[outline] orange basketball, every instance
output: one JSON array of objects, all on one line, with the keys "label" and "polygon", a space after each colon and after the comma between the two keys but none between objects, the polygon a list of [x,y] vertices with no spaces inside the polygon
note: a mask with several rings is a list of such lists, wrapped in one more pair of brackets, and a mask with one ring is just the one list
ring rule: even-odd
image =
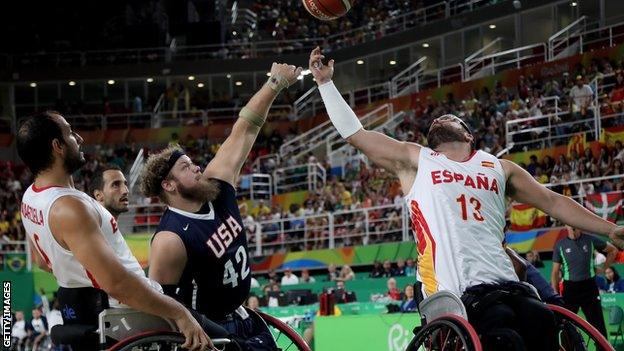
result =
[{"label": "orange basketball", "polygon": [[355,0],[302,0],[304,5],[306,9],[310,14],[318,19],[325,21],[333,20],[343,16],[349,11],[353,4]]}]

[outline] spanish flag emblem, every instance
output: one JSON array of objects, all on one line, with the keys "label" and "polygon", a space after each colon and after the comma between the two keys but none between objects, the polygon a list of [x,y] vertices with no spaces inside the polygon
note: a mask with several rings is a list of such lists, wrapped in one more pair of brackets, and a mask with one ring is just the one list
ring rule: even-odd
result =
[{"label": "spanish flag emblem", "polygon": [[489,161],[481,161],[481,166],[491,168],[495,168],[495,166],[493,162]]}]

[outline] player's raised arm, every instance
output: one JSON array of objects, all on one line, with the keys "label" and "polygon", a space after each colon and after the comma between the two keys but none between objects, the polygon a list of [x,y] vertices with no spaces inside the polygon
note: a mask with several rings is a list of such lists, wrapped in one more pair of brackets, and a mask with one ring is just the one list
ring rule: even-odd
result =
[{"label": "player's raised arm", "polygon": [[244,108],[240,111],[238,119],[235,123],[230,134],[218,151],[214,158],[204,171],[204,176],[208,178],[216,178],[227,182],[235,186],[240,171],[247,157],[266,118],[271,105],[281,90],[286,88],[297,81],[297,77],[301,74],[302,68],[290,65],[273,63],[271,70],[271,76],[267,82],[250,100]]},{"label": "player's raised arm", "polygon": [[343,98],[332,81],[334,69],[334,60],[330,60],[326,66],[321,61],[325,58],[318,47],[310,54],[309,67],[318,85],[322,98],[331,121],[341,136],[375,163],[389,171],[400,176],[405,170],[413,174],[417,167],[420,148],[419,144],[398,141],[381,133],[364,129],[356,115]]},{"label": "player's raised arm", "polygon": [[607,235],[611,237],[620,237],[624,235],[624,227],[618,226],[603,219],[597,216],[572,199],[554,192],[540,184],[526,171],[519,166],[512,162],[507,160],[500,160],[507,175],[506,194],[516,201],[528,204],[540,209],[555,218],[573,227],[592,233]]}]

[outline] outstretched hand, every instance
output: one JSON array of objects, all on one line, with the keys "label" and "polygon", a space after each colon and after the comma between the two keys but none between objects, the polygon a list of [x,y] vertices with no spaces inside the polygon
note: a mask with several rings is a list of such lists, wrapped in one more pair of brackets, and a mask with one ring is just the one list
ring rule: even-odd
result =
[{"label": "outstretched hand", "polygon": [[616,245],[620,250],[624,249],[624,226],[617,226],[610,234],[609,232],[609,237],[612,241],[614,245]]},{"label": "outstretched hand", "polygon": [[309,68],[316,81],[318,85],[324,84],[332,79],[334,71],[334,59],[330,60],[327,65],[324,65],[322,61],[325,57],[322,52],[319,46],[311,52],[309,62]]},{"label": "outstretched hand", "polygon": [[282,77],[286,79],[288,83],[288,86],[290,86],[296,82],[303,69],[302,67],[297,67],[293,65],[289,65],[284,63],[275,63],[275,61],[272,65],[270,73],[271,73],[271,77]]}]

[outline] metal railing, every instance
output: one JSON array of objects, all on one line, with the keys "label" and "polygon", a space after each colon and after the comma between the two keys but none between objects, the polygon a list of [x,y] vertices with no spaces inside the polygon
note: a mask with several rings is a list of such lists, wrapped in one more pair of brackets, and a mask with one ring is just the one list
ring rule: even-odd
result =
[{"label": "metal railing", "polygon": [[518,150],[525,146],[532,148],[547,148],[553,146],[567,144],[570,138],[582,131],[588,131],[592,133],[595,138],[599,131],[596,127],[595,121],[600,118],[595,114],[590,114],[589,117],[583,118],[580,114],[574,113],[568,110],[564,111],[560,110],[560,97],[554,96],[536,101],[537,104],[542,104],[539,108],[540,113],[537,115],[509,120],[505,123],[506,145],[513,143],[513,150]]},{"label": "metal railing", "polygon": [[[346,246],[365,245],[381,242],[410,240],[409,231],[409,222],[404,221],[409,217],[405,214],[406,206],[402,204],[398,206],[392,205],[381,206],[362,209],[350,209],[317,215],[299,216],[270,220],[261,220],[256,222],[255,231],[250,236],[250,251],[254,251],[256,255],[268,255],[278,252],[333,248]],[[310,211],[314,209],[303,209]]]},{"label": "metal railing", "polygon": [[427,57],[423,56],[402,71],[395,75],[391,80],[391,97],[393,98],[415,92],[419,92],[419,82],[420,76],[425,70]]},{"label": "metal railing", "polygon": [[425,70],[421,75],[419,79],[419,90],[425,89],[438,88],[444,85],[463,81],[464,75],[464,66],[461,62],[457,64],[451,65],[440,68],[429,70]]},{"label": "metal railing", "polygon": [[542,43],[535,44],[503,51],[483,56],[475,57],[465,62],[466,68],[465,73],[466,79],[474,79],[489,75],[493,75],[501,71],[511,69],[517,69],[527,65],[543,62],[547,61],[547,51],[546,44]]},{"label": "metal railing", "polygon": [[470,80],[471,74],[472,69],[476,66],[481,62],[479,58],[483,56],[498,52],[500,49],[502,41],[502,38],[498,37],[478,50],[472,54],[465,58],[464,63],[465,75],[464,80]]},{"label": "metal railing", "polygon": [[269,200],[273,194],[273,180],[270,174],[253,173],[240,176],[238,185],[237,198],[241,198],[248,199],[253,201],[262,199],[263,200]]},{"label": "metal railing", "polygon": [[314,86],[306,92],[294,102],[293,107],[294,114],[300,119],[312,116],[316,114],[313,101],[319,99],[318,93],[316,95],[317,87],[318,86]]},{"label": "metal railing", "polygon": [[280,194],[290,192],[303,190],[314,191],[321,189],[324,185],[326,181],[326,172],[323,166],[319,163],[305,163],[307,164],[302,164],[278,168],[273,172],[274,192],[276,194]]},{"label": "metal railing", "polygon": [[620,43],[624,42],[624,22],[620,22],[609,26],[594,28],[589,28],[598,24],[597,23],[587,24],[584,16],[566,28],[574,26],[565,32],[558,32],[559,36],[553,39],[554,36],[549,39],[549,56],[550,60],[566,57],[596,49],[607,47],[612,47]]},{"label": "metal railing", "polygon": [[268,154],[256,157],[252,165],[253,172],[261,172],[259,173],[272,172],[275,168],[275,167],[281,163],[281,158],[279,153]]},{"label": "metal railing", "polygon": [[[282,159],[291,158],[291,157],[296,159],[307,153],[312,152],[324,146],[328,145],[326,140],[333,139],[331,140],[338,139],[338,134],[330,120],[328,120],[288,141],[281,145],[280,150],[280,156]],[[363,116],[358,118],[363,121],[372,116],[379,113],[380,109],[387,109],[389,104],[385,104],[367,113]],[[322,152],[327,154],[327,151]]]},{"label": "metal railing", "polygon": [[[230,108],[217,108],[201,110],[191,110],[167,111],[135,113],[96,114],[74,115],[66,115],[65,119],[71,124],[73,128],[80,130],[98,130],[117,129],[140,128],[153,128],[170,127],[194,125],[208,125],[211,121],[228,120],[232,120],[237,118],[240,111],[240,107],[234,107]],[[292,109],[292,105],[272,105],[269,112],[272,116],[285,117],[291,114]]]},{"label": "metal railing", "polygon": [[[384,104],[371,111],[361,118],[360,121],[366,130],[381,130],[386,123],[399,117],[395,116],[393,112],[393,104]],[[336,166],[335,162],[342,163],[337,161],[338,155],[343,155],[350,146],[349,145],[332,126],[333,132],[326,137],[325,142],[325,148],[328,159],[332,166]]]},{"label": "metal railing", "polygon": [[604,84],[604,81],[608,78],[614,77],[613,73],[602,76],[604,77],[595,77],[590,84],[593,91],[595,91],[593,104],[597,116],[595,126],[595,130],[603,131],[603,127],[606,128],[624,125],[624,100],[618,100],[617,96],[621,94],[624,87],[612,83]]},{"label": "metal railing", "polygon": [[[575,54],[570,48],[576,45],[578,47],[582,46],[582,38],[577,35],[585,30],[586,22],[586,17],[583,16],[578,19],[551,36],[548,40],[548,57],[549,61],[555,60],[557,58],[566,57]],[[580,39],[581,43],[578,43]]]}]

